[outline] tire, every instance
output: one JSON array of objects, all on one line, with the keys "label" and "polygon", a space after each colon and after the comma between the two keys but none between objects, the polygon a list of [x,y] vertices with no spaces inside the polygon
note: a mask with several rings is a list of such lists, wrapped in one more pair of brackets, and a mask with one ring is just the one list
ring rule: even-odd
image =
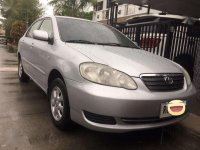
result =
[{"label": "tire", "polygon": [[70,116],[70,109],[67,92],[66,86],[64,82],[59,78],[57,78],[51,83],[50,88],[48,94],[48,98],[50,103],[51,113],[51,117],[55,126],[62,130],[68,130],[73,128],[73,123]]},{"label": "tire", "polygon": [[18,77],[21,83],[22,82],[27,82],[31,79],[29,77],[24,71],[21,59],[19,57],[18,66]]}]

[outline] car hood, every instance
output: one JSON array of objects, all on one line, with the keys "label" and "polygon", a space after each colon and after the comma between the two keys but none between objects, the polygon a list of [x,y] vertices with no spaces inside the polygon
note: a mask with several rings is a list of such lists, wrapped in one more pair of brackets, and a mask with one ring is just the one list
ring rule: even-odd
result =
[{"label": "car hood", "polygon": [[67,45],[74,49],[78,51],[89,58],[93,61],[98,63],[105,64],[115,69],[119,70],[128,74],[131,76],[138,77],[141,75],[139,74],[148,73],[181,73],[181,69],[175,64],[169,60],[164,58],[145,51],[143,50],[130,48],[113,46],[94,45],[88,44],[81,44],[67,43]]}]

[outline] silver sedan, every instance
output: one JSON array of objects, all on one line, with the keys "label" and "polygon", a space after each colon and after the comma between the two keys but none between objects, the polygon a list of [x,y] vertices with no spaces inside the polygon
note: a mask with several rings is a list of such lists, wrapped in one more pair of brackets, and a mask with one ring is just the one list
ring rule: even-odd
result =
[{"label": "silver sedan", "polygon": [[[145,129],[166,126],[180,121],[186,117],[189,111],[190,97],[194,95],[196,91],[186,70],[179,65],[171,61],[166,59],[141,50],[131,41],[121,33],[112,27],[91,21],[81,19],[66,17],[51,16],[47,17],[43,17],[35,21],[20,40],[18,49],[19,71],[19,80],[26,83],[30,78],[47,94],[50,103],[52,118],[55,125],[62,129],[70,129],[74,122],[91,129],[106,132],[126,132],[134,130]],[[169,103],[174,100],[178,100],[185,106],[184,113],[177,115],[169,114]],[[179,105],[174,107],[174,112],[179,111]]]}]

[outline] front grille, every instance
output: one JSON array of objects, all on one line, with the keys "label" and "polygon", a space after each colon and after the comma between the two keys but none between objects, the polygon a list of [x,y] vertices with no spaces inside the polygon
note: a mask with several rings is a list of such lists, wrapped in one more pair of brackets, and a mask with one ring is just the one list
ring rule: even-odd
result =
[{"label": "front grille", "polygon": [[144,83],[150,91],[161,91],[163,92],[181,90],[183,88],[184,84],[184,78],[183,74],[145,74],[141,75],[141,78]]},{"label": "front grille", "polygon": [[97,114],[92,113],[90,112],[84,111],[84,114],[87,119],[92,122],[98,123],[105,124],[113,125],[117,123],[116,122],[114,118],[109,116],[105,116]]}]

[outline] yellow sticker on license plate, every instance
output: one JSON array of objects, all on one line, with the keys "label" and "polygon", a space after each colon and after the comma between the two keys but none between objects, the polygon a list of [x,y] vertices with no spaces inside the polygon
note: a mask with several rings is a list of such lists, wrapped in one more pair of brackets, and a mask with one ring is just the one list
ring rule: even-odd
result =
[{"label": "yellow sticker on license plate", "polygon": [[167,107],[168,109],[169,114],[171,114],[173,116],[179,116],[185,113],[186,107],[186,101],[178,100],[173,100],[169,102]]},{"label": "yellow sticker on license plate", "polygon": [[[161,103],[160,116],[160,118],[164,118],[172,116],[177,116],[181,115],[185,112],[186,102],[187,101],[176,100],[172,100],[172,101],[164,103]],[[181,106],[181,110],[180,108]]]}]

